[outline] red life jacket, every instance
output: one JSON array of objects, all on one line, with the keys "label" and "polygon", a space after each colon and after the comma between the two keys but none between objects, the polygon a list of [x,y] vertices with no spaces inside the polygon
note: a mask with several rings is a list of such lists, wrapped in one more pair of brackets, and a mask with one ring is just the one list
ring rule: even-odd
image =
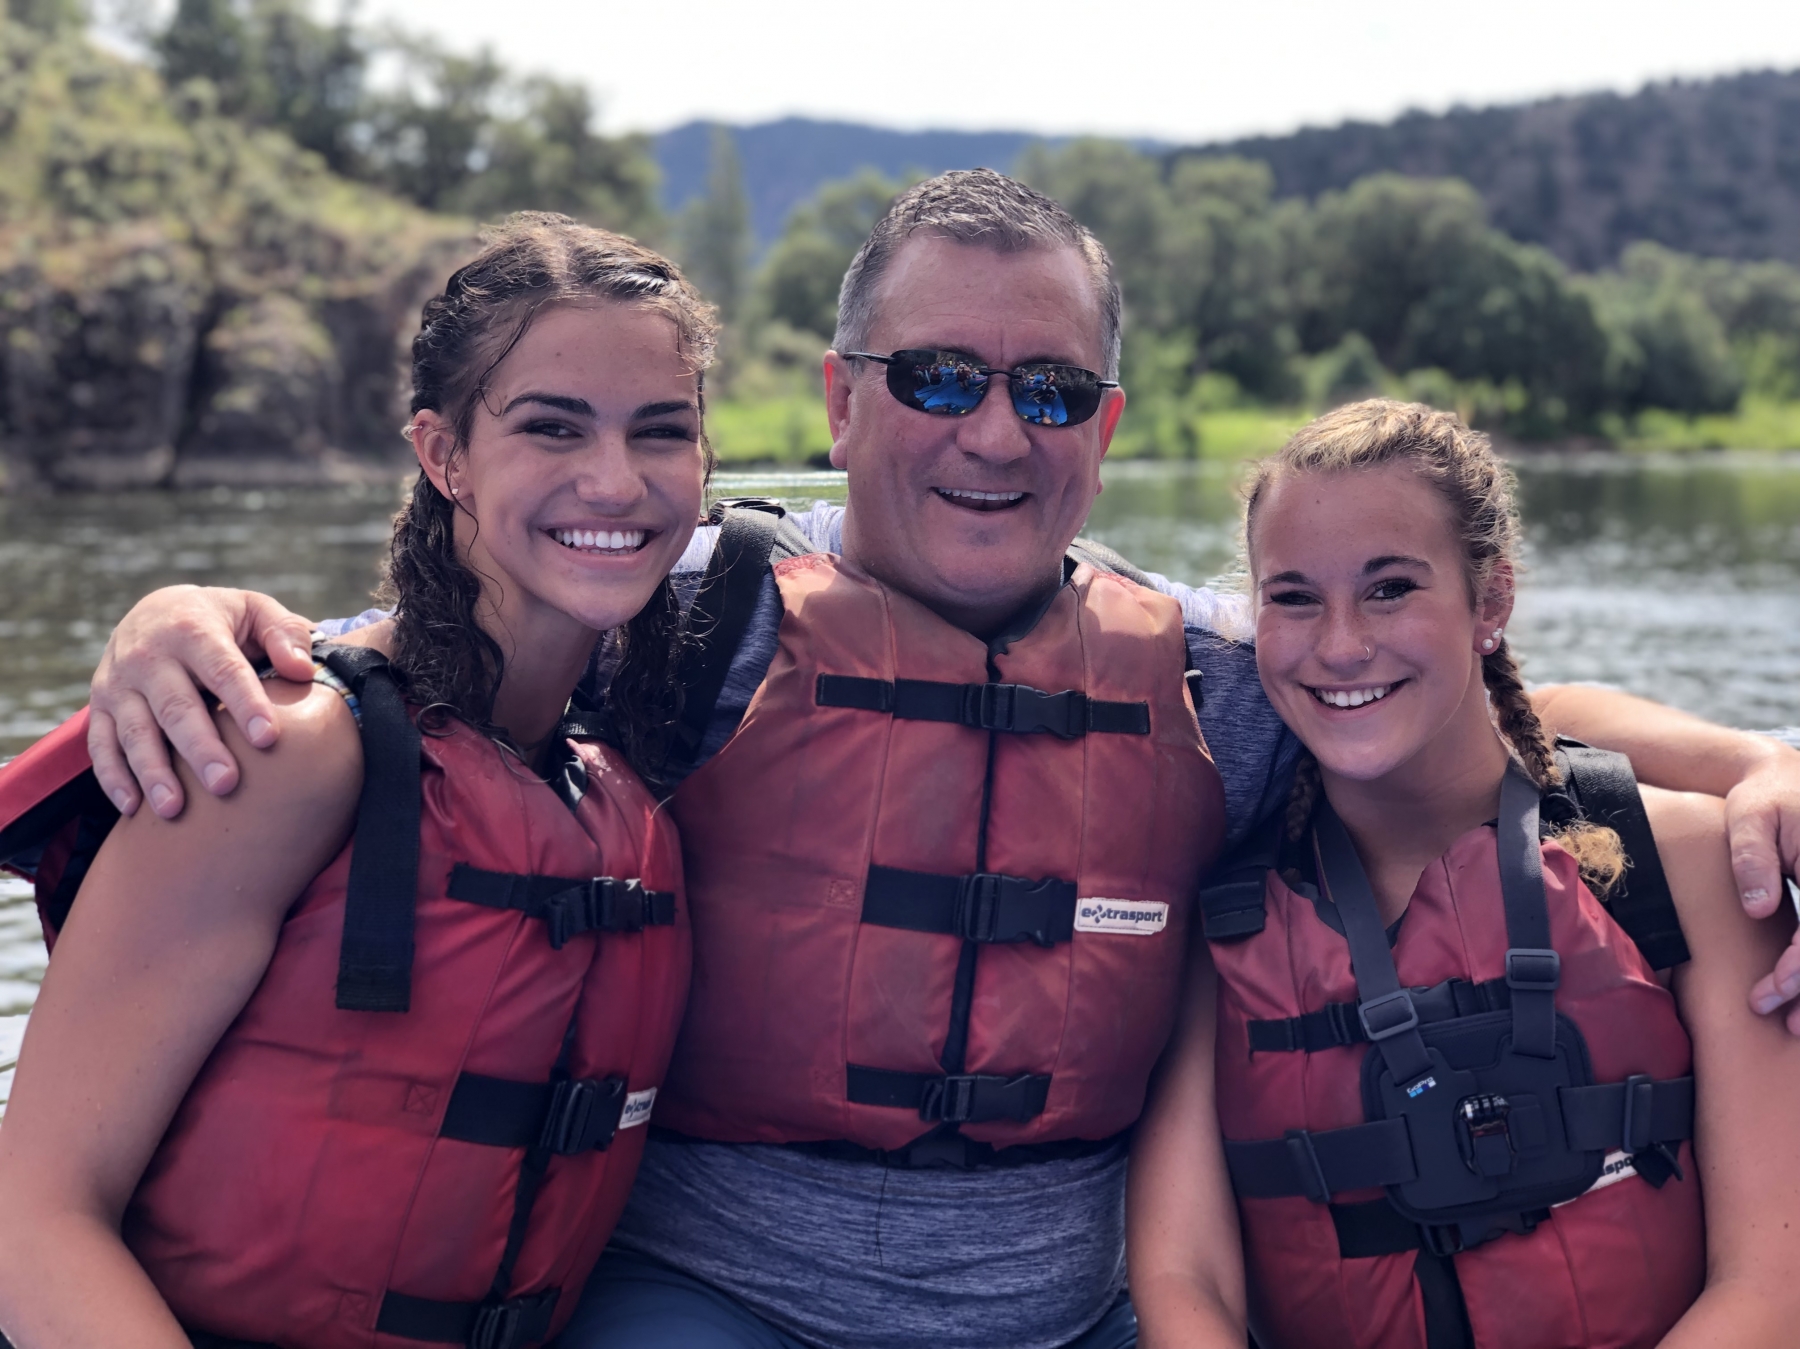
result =
[{"label": "red life jacket", "polygon": [[[1539,842],[1536,790],[1515,767],[1503,792],[1501,822],[1468,832],[1424,872],[1389,948],[1348,835],[1322,802],[1313,838],[1280,859],[1319,876],[1317,884],[1264,867],[1265,930],[1249,932],[1240,873],[1205,898],[1211,913],[1235,909],[1236,938],[1212,944],[1219,972],[1218,1107],[1242,1222],[1256,1338],[1267,1349],[1442,1349],[1622,1349],[1655,1345],[1698,1295],[1704,1280],[1703,1218],[1690,1149],[1693,1091],[1689,1042],[1669,995],[1632,939],[1580,879],[1574,859],[1553,841]],[[1635,834],[1633,884],[1642,896],[1662,880],[1645,826]]]},{"label": "red life jacket", "polygon": [[777,652],[734,737],[675,792],[697,940],[694,994],[659,1106],[658,1121],[686,1136],[741,1142],[836,1141],[886,1151],[950,1130],[993,1147],[1109,1138],[1138,1118],[1149,1074],[1172,1025],[1195,884],[1223,837],[1222,787],[1203,743],[1184,676],[1187,661],[1180,609],[1171,598],[1081,565],[1027,634],[990,646],[833,556],[812,553],[775,564],[784,613]]},{"label": "red life jacket", "polygon": [[[326,662],[353,682],[361,702],[366,780],[353,839],[292,907],[262,982],[195,1080],[140,1184],[123,1224],[126,1241],[183,1323],[213,1337],[316,1349],[395,1349],[433,1342],[510,1349],[543,1342],[565,1323],[626,1199],[687,992],[691,951],[676,832],[633,773],[600,744],[580,744],[553,786],[539,781],[466,726],[421,737],[375,654],[341,647]],[[0,773],[0,824],[15,824],[66,784],[79,731],[71,724]],[[63,837],[37,855],[3,854],[33,870],[42,896],[55,896]]]}]

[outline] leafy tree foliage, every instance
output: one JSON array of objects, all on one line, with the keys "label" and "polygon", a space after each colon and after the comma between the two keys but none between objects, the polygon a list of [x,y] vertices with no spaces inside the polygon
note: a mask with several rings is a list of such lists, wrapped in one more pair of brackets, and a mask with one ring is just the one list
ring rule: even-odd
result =
[{"label": "leafy tree foliage", "polygon": [[689,204],[678,223],[678,249],[686,271],[718,308],[727,323],[737,320],[747,287],[752,242],[749,205],[744,188],[742,168],[730,131],[716,127],[713,134],[707,192]]},{"label": "leafy tree foliage", "polygon": [[781,322],[792,329],[829,341],[835,330],[840,282],[855,253],[904,185],[869,171],[826,186],[813,199],[793,211],[780,238],[773,244],[756,280],[758,316]]}]

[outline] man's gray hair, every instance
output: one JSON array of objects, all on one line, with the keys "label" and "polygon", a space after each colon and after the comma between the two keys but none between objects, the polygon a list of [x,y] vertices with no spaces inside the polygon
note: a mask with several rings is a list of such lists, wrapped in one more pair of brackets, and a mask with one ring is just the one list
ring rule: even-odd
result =
[{"label": "man's gray hair", "polygon": [[1005,253],[1067,245],[1079,251],[1091,277],[1101,317],[1102,378],[1117,379],[1121,343],[1122,297],[1111,259],[1095,235],[1056,201],[1014,179],[988,168],[950,171],[910,187],[896,198],[849,264],[840,291],[834,349],[840,352],[866,350],[876,315],[876,292],[896,252],[916,231]]}]

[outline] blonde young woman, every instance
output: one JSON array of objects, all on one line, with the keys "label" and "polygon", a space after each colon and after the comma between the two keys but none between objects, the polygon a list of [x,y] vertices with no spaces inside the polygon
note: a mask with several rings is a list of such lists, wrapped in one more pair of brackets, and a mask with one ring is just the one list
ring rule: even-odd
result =
[{"label": "blonde young woman", "polygon": [[1786,934],[1746,918],[1736,901],[1717,800],[1633,787],[1620,759],[1550,742],[1525,697],[1508,639],[1518,533],[1507,473],[1486,442],[1448,413],[1373,400],[1319,418],[1258,470],[1248,495],[1246,531],[1260,673],[1270,700],[1309,750],[1286,819],[1213,881],[1185,1013],[1133,1150],[1129,1216],[1131,1288],[1149,1349],[1243,1343],[1245,1318],[1261,1349],[1486,1349],[1793,1344],[1800,1307],[1800,1048],[1743,996]]}]

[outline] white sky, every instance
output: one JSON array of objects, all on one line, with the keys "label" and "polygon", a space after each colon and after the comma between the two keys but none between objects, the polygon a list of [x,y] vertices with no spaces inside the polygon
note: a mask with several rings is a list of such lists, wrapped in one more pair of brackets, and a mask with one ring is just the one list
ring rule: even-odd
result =
[{"label": "white sky", "polygon": [[459,47],[490,43],[509,64],[584,79],[600,94],[606,130],[660,130],[697,117],[747,123],[792,114],[870,122],[898,128],[1014,129],[1149,136],[1180,142],[1398,114],[1601,89],[1630,91],[1650,79],[1800,65],[1800,4],[1793,0],[1603,3],[1592,0],[1429,0],[1178,3],[1166,0],[703,0],[362,0],[365,20],[390,19]]}]

